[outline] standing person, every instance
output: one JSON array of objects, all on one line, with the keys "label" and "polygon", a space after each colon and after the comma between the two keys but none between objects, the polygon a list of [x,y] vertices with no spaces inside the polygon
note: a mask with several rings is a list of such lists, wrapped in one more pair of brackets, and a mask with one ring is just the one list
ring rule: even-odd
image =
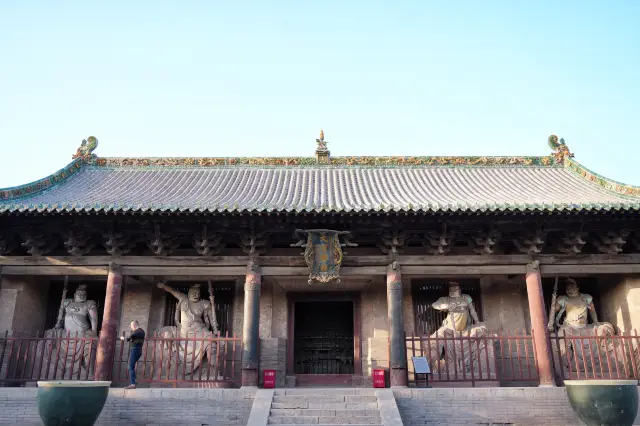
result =
[{"label": "standing person", "polygon": [[[126,341],[130,341],[131,345],[128,366],[129,375],[131,384],[124,389],[136,389],[136,374],[135,370],[137,362],[141,356],[145,335],[145,331],[140,326],[138,321],[134,319],[130,324],[131,331],[130,336],[126,338]],[[119,338],[124,341],[125,337],[123,336]]]}]

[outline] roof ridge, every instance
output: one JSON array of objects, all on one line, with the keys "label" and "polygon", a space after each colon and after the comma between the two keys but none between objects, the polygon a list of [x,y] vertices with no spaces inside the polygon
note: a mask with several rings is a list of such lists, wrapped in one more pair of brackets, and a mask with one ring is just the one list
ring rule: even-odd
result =
[{"label": "roof ridge", "polygon": [[275,166],[279,167],[296,166],[316,166],[321,167],[344,166],[392,166],[396,167],[413,166],[564,166],[553,156],[340,156],[332,157],[328,163],[318,163],[315,157],[296,157],[289,157],[99,157],[87,163],[101,167],[146,167],[150,166],[161,167],[206,167],[229,166]]}]

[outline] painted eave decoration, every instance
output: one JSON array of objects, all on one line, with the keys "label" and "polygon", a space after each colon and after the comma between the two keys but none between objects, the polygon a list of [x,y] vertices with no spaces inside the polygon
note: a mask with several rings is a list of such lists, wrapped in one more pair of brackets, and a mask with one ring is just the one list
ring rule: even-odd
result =
[{"label": "painted eave decoration", "polygon": [[552,152],[549,156],[527,157],[444,157],[426,156],[404,157],[332,157],[321,132],[314,157],[102,158],[94,155],[99,140],[92,136],[83,141],[68,165],[48,177],[22,186],[0,189],[0,213],[91,212],[132,212],[237,213],[241,212],[294,213],[381,213],[404,212],[444,213],[471,212],[484,213],[503,212],[640,211],[640,188],[607,179],[587,169],[575,160],[564,140],[552,134],[547,141]]}]

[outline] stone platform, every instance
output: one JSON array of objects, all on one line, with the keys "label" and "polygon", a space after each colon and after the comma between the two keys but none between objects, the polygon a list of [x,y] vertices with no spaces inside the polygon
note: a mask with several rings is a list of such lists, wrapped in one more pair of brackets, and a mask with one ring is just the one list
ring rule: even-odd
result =
[{"label": "stone platform", "polygon": [[[564,388],[467,388],[391,389],[341,388],[336,389],[316,388],[305,388],[266,390],[248,389],[141,389],[134,390],[111,389],[108,400],[96,425],[146,426],[150,425],[265,426],[269,424],[374,424],[390,426],[435,425],[512,425],[549,426],[564,425],[577,426],[581,424],[570,408]],[[41,425],[36,404],[37,388],[0,388],[0,425]],[[640,415],[634,424],[640,425]]]}]

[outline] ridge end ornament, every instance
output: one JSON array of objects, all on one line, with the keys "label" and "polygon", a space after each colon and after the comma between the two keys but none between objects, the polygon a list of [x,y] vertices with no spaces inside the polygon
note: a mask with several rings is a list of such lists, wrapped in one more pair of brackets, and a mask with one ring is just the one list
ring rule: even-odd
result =
[{"label": "ridge end ornament", "polygon": [[[300,240],[296,243],[291,245],[291,247],[303,247],[305,250],[302,254],[309,269],[309,277],[308,282],[311,286],[314,280],[325,284],[336,279],[336,283],[341,283],[339,273],[344,254],[342,247],[356,247],[357,243],[352,243],[347,240],[351,232],[322,229],[317,229],[303,230],[297,229],[294,235]],[[344,237],[345,243],[340,243],[340,236]]]},{"label": "ridge end ornament", "polygon": [[82,140],[80,147],[76,151],[76,152],[72,157],[72,159],[80,159],[85,162],[91,162],[97,158],[93,151],[97,148],[98,144],[97,138],[93,136],[90,136],[86,139]]},{"label": "ridge end ornament", "polygon": [[564,163],[565,158],[571,158],[575,155],[571,153],[563,138],[559,138],[557,135],[553,134],[548,137],[548,144],[550,148],[554,151],[553,155],[557,164],[561,164]]},{"label": "ridge end ornament", "polygon": [[319,164],[330,164],[330,152],[327,146],[327,142],[324,138],[324,134],[323,130],[320,130],[319,138],[316,139],[317,147],[315,154],[316,154],[316,162]]}]

